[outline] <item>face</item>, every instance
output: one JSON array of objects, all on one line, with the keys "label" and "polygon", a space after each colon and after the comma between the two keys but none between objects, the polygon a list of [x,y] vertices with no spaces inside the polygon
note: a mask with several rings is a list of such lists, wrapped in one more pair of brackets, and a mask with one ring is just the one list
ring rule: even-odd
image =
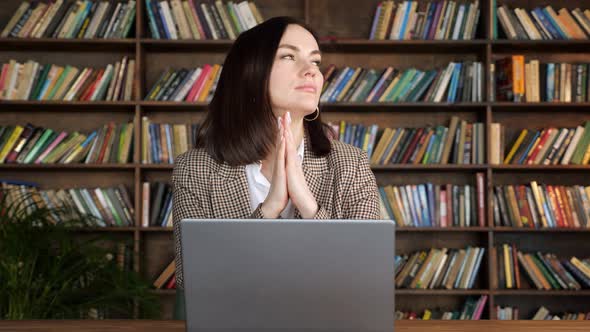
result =
[{"label": "face", "polygon": [[299,118],[314,113],[318,105],[323,83],[323,76],[319,69],[321,58],[318,45],[312,34],[304,28],[298,25],[289,25],[283,34],[276,53],[270,76],[269,91],[273,112],[278,116],[283,115],[285,111],[290,111],[292,118]]}]

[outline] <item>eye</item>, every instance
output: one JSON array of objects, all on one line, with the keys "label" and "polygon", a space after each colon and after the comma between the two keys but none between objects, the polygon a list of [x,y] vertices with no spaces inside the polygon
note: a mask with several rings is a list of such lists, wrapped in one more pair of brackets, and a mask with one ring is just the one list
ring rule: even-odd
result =
[{"label": "eye", "polygon": [[288,54],[283,56],[282,55],[281,59],[289,59],[294,60],[294,56],[290,54]]},{"label": "eye", "polygon": [[317,65],[315,66],[320,66],[321,64],[321,60],[316,60],[312,62],[315,64]]}]

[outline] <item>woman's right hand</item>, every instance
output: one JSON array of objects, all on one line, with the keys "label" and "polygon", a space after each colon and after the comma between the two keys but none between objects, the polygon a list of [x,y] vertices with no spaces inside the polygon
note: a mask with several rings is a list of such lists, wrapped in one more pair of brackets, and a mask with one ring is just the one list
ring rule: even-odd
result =
[{"label": "woman's right hand", "polygon": [[286,176],[285,157],[286,145],[284,137],[284,127],[285,125],[283,117],[278,117],[279,131],[278,143],[276,147],[276,154],[269,192],[261,207],[262,212],[265,218],[277,218],[287,205],[289,197],[288,196]]}]

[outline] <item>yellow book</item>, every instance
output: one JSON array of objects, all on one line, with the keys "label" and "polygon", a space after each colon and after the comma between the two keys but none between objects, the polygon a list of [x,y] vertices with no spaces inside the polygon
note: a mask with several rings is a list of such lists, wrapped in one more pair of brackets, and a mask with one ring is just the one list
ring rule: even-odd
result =
[{"label": "yellow book", "polygon": [[353,74],[336,98],[336,101],[340,102],[346,94],[352,85],[359,75],[362,69],[363,68],[359,67],[357,68],[356,68]]},{"label": "yellow book", "polygon": [[216,78],[218,72],[220,68],[220,64],[216,64],[212,66],[211,72],[203,89],[201,92],[197,101],[202,102],[204,102],[209,93]]},{"label": "yellow book", "polygon": [[383,188],[386,194],[387,200],[388,200],[395,219],[397,221],[398,225],[405,225],[403,216],[401,214],[397,200],[396,200],[392,185],[389,185]]},{"label": "yellow book", "polygon": [[380,160],[381,160],[386,148],[387,147],[395,132],[395,129],[387,128],[386,127],[382,135],[372,156],[371,160],[371,164],[378,165]]},{"label": "yellow book", "polygon": [[514,94],[518,98],[518,101],[522,101],[525,94],[525,83],[524,70],[525,72],[524,65],[524,55],[512,55],[513,67],[513,90]]},{"label": "yellow book", "polygon": [[0,152],[0,163],[4,163],[5,158],[6,158],[12,149],[17,140],[20,136],[24,129],[24,127],[17,125],[8,139],[2,150]]},{"label": "yellow book", "polygon": [[505,270],[506,287],[507,289],[511,289],[513,288],[512,275],[511,269],[512,267],[510,263],[509,257],[510,253],[509,252],[508,246],[507,244],[503,244],[504,263],[505,267],[504,272]]},{"label": "yellow book", "polygon": [[253,1],[249,1],[248,4],[253,14],[253,15],[257,22],[259,24],[263,22],[264,22],[264,20],[256,5]]},{"label": "yellow book", "polygon": [[542,199],[542,195],[540,195],[539,189],[537,184],[535,180],[531,182],[531,187],[533,195],[535,199],[535,202],[537,206],[537,209],[541,219],[543,227],[547,228],[548,227],[548,223],[544,212],[543,206],[544,200]]},{"label": "yellow book", "polygon": [[390,83],[386,89],[380,97],[378,101],[380,102],[384,102],[388,101],[387,98],[388,97],[392,89],[393,90],[400,80],[400,79],[403,75],[396,74],[396,75],[392,81]]},{"label": "yellow book", "polygon": [[383,160],[383,164],[385,165],[389,163],[393,155],[401,141],[406,129],[404,128],[399,128],[393,133],[396,134],[398,130],[400,132],[397,136],[393,135],[392,140],[394,136],[396,141],[392,142],[392,147],[387,154]]},{"label": "yellow book", "polygon": [[505,158],[504,160],[504,164],[509,164],[511,160],[515,154],[518,149],[518,148],[522,143],[528,132],[528,130],[527,129],[523,129],[517,139],[515,143],[508,154]]},{"label": "yellow book", "polygon": [[588,165],[590,161],[590,145],[589,143],[583,157],[581,165]]},{"label": "yellow book", "polygon": [[[59,78],[63,72],[65,68],[60,66],[56,66],[51,69],[55,69],[54,73],[48,86],[44,93],[40,96],[39,100],[46,100],[46,99],[49,94],[53,89]],[[51,74],[52,73],[48,74],[51,75]]]},{"label": "yellow book", "polygon": [[588,267],[576,257],[575,256],[570,259],[570,262],[584,274],[586,275],[586,277],[590,278],[590,268]]}]

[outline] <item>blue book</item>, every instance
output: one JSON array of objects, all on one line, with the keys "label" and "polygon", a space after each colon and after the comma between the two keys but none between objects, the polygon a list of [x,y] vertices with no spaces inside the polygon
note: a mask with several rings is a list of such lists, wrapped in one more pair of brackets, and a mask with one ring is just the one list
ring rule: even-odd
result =
[{"label": "blue book", "polygon": [[171,35],[168,29],[166,22],[167,22],[163,13],[162,8],[159,2],[157,1],[155,1],[155,5],[156,4],[158,8],[158,12],[161,19],[163,28],[166,36],[166,39],[170,39],[171,37]]},{"label": "blue book", "polygon": [[406,7],[404,12],[400,30],[399,34],[398,39],[402,40],[406,30],[408,24],[407,23],[408,18],[409,14],[411,8],[412,0],[409,0],[404,2]]},{"label": "blue book", "polygon": [[551,203],[547,190],[545,185],[541,186],[540,194],[543,195],[544,205],[544,209],[548,223],[549,227],[557,228],[555,213],[554,215],[554,209],[550,206]]},{"label": "blue book", "polygon": [[337,100],[338,95],[342,92],[342,90],[347,83],[351,78],[355,71],[355,69],[351,67],[347,67],[346,69],[346,73],[343,78],[339,83],[332,93],[328,99],[328,102],[336,102]]},{"label": "blue book", "polygon": [[389,201],[385,192],[384,187],[379,187],[379,192],[384,205],[391,219],[392,220],[393,220],[396,225],[400,225],[400,221],[395,220],[395,216],[394,215]]},{"label": "blue book", "polygon": [[409,186],[411,187],[410,191],[413,199],[414,207],[416,211],[417,220],[418,224],[419,227],[423,227],[425,226],[425,222],[422,209],[423,210],[419,195],[419,186]]},{"label": "blue book", "polygon": [[523,164],[527,155],[528,154],[530,149],[532,149],[533,146],[536,140],[539,136],[540,135],[540,131],[536,131],[536,132],[533,138],[522,155],[521,156],[518,161],[517,164]]},{"label": "blue book", "polygon": [[454,63],[454,67],[451,81],[451,85],[448,92],[447,97],[447,101],[450,102],[455,102],[456,100],[456,96],[457,88],[459,83],[459,79],[462,65],[462,63],[458,62]]},{"label": "blue book", "polygon": [[558,32],[560,36],[559,40],[560,39],[568,39],[567,35],[566,34],[559,26],[548,12],[546,8],[543,8],[542,11],[545,16],[547,19],[551,24]]},{"label": "blue book", "polygon": [[543,25],[550,34],[553,39],[562,39],[561,35],[545,15],[545,12],[538,7],[537,7],[531,11],[539,18],[539,19]]},{"label": "blue book", "polygon": [[427,226],[428,227],[432,226],[432,221],[431,221],[429,208],[428,199],[426,191],[426,186],[423,184],[417,185],[421,211],[422,213],[423,226]]},{"label": "blue book", "polygon": [[431,2],[426,17],[426,21],[422,36],[422,39],[427,39],[428,37],[428,33],[430,29],[430,27],[433,21],[437,6],[435,2]]},{"label": "blue book", "polygon": [[478,273],[481,263],[485,250],[485,248],[481,247],[479,249],[478,256],[476,262],[474,266],[473,273],[471,274],[469,279],[467,288],[472,290],[474,282]]},{"label": "blue book", "polygon": [[362,150],[364,138],[367,131],[367,126],[365,126],[361,124],[358,125],[361,127],[357,128],[357,136],[355,140],[355,144],[354,145]]},{"label": "blue book", "polygon": [[170,198],[166,200],[164,210],[163,218],[162,218],[160,226],[162,227],[166,227],[166,223],[169,218],[169,216],[171,212],[173,204],[172,205],[173,201],[172,197],[170,194]]},{"label": "blue book", "polygon": [[160,37],[155,20],[154,14],[150,3],[153,0],[145,0],[149,21],[149,26],[152,38],[156,39],[160,39]]},{"label": "blue book", "polygon": [[172,145],[172,141],[173,139],[171,131],[171,125],[169,124],[162,124],[164,125],[167,143],[168,157],[168,163],[173,164],[174,162],[173,150]]},{"label": "blue book", "polygon": [[151,122],[149,126],[150,134],[151,138],[150,139],[152,158],[152,163],[156,163],[157,164],[161,163],[160,156],[159,152],[160,152],[159,146],[160,142],[159,137],[159,129],[158,124],[152,123]]},{"label": "blue book", "polygon": [[375,40],[375,35],[376,29],[379,19],[382,8],[382,4],[380,3],[377,8],[375,14],[371,29],[369,39],[373,40],[374,38]]},{"label": "blue book", "polygon": [[552,101],[554,100],[555,80],[554,78],[555,74],[555,64],[553,63],[548,63],[547,66],[546,89],[547,101]]}]

